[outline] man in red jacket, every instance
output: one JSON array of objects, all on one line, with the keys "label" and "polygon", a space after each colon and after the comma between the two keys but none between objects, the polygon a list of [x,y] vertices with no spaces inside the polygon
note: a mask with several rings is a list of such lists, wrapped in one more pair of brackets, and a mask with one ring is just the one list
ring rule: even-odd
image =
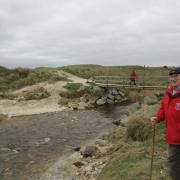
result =
[{"label": "man in red jacket", "polygon": [[161,102],[160,108],[155,117],[151,117],[150,121],[151,121],[152,125],[154,125],[162,121],[165,121],[166,125],[166,141],[168,145],[168,161],[170,168],[170,174],[173,180],[180,180],[180,67],[178,67],[170,71],[169,75],[170,75],[171,86],[168,87],[166,93],[165,93]]},{"label": "man in red jacket", "polygon": [[129,82],[130,86],[132,82],[135,86],[136,84],[136,80],[137,76],[135,71],[132,71],[130,75],[130,84]]}]

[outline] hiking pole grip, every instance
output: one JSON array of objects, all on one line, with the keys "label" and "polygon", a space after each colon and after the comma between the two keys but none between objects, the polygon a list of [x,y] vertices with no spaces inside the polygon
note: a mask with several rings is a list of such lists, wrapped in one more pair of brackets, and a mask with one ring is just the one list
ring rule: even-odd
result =
[{"label": "hiking pole grip", "polygon": [[152,135],[152,150],[151,159],[150,172],[150,180],[152,180],[152,172],[153,166],[154,156],[155,142],[155,138],[156,126],[157,125],[153,124]]}]

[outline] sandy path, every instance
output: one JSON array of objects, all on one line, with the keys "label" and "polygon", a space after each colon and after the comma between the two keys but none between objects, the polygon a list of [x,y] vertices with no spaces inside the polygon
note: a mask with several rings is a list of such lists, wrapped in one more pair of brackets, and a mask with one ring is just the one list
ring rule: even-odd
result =
[{"label": "sandy path", "polygon": [[[12,100],[0,100],[0,114],[4,114],[9,116],[9,117],[13,116],[24,115],[38,114],[48,112],[52,112],[61,111],[66,108],[58,104],[59,96],[59,92],[65,90],[63,87],[67,82],[65,81],[59,81],[53,84],[49,84],[46,82],[40,83],[30,86],[25,87],[21,89],[14,91],[13,93],[18,95],[19,97],[22,96],[22,93],[28,91],[32,91],[37,88],[42,87],[46,89],[51,95],[49,98],[38,100],[34,100],[24,101],[26,100],[19,101],[18,99]],[[73,82],[75,83],[79,83],[86,84],[87,80],[76,76],[61,70],[57,73],[61,76],[63,75],[65,76]]]}]

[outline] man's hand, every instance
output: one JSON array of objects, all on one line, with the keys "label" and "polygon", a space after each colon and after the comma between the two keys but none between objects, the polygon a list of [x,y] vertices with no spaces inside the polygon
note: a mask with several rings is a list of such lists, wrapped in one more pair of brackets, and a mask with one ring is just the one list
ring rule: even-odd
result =
[{"label": "man's hand", "polygon": [[151,117],[150,120],[152,125],[155,125],[157,122],[157,117]]}]

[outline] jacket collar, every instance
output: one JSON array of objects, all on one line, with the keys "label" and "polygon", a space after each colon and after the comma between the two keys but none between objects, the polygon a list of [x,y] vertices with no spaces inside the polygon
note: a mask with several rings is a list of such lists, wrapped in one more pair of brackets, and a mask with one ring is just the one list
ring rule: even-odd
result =
[{"label": "jacket collar", "polygon": [[172,86],[170,86],[166,89],[168,90],[166,91],[169,97],[171,98],[180,97],[180,89],[176,90],[176,94],[173,95],[173,90],[174,90]]},{"label": "jacket collar", "polygon": [[[167,91],[168,93],[172,93],[174,89],[172,86],[168,86]],[[179,88],[176,90],[178,94],[179,92],[180,94],[180,88]]]}]

